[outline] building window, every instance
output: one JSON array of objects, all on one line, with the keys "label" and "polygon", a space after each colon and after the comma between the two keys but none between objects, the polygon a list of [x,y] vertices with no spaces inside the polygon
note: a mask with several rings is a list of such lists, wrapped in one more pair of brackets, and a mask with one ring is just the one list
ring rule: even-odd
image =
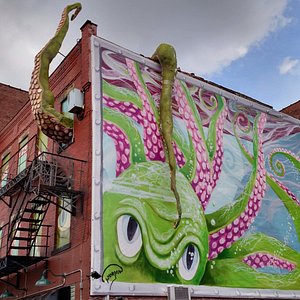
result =
[{"label": "building window", "polygon": [[[36,225],[35,224],[34,222],[30,227],[36,230],[37,228],[37,226],[39,227],[37,235],[35,239],[35,243],[32,248],[30,254],[32,256],[38,257],[41,256],[41,247],[40,247],[42,244],[42,234],[43,228],[39,226],[41,225]],[[39,213],[35,213],[31,215],[31,217],[32,219],[41,221],[43,217],[43,215]],[[41,206],[36,209],[41,210]]]},{"label": "building window", "polygon": [[[12,229],[12,236],[16,236],[14,237],[18,238],[20,237],[20,231],[17,231],[17,229],[19,226],[19,220],[17,223],[16,221]],[[19,249],[11,249],[10,251],[10,255],[14,256],[18,256],[19,252]],[[14,239],[12,246],[17,247],[19,246],[20,239]],[[11,222],[16,219],[16,214],[13,214],[11,218]]]},{"label": "building window", "polygon": [[48,146],[48,137],[40,130],[38,134],[38,154],[41,154],[43,152],[47,152]]},{"label": "building window", "polygon": [[66,286],[68,287],[63,287],[59,289],[52,292],[50,292],[50,294],[44,298],[38,298],[41,299],[57,300],[62,299],[67,300],[71,300],[76,299],[72,297],[72,286]]},{"label": "building window", "polygon": [[[74,121],[74,115],[68,111],[70,110],[68,98],[65,98],[61,103],[61,110],[62,114],[69,118],[70,119]],[[67,143],[69,144],[61,143],[59,143],[60,147],[60,148],[58,152],[60,153],[61,152],[69,146],[72,142]]]},{"label": "building window", "polygon": [[[4,221],[0,222],[0,249],[2,249],[2,245],[3,231],[3,226],[4,222],[2,222]],[[2,251],[0,251],[1,255],[2,253]]]},{"label": "building window", "polygon": [[[71,218],[71,214],[70,212],[72,207],[71,203],[71,199],[65,198],[59,198],[58,203],[57,225],[56,232],[56,240],[55,245],[57,250],[66,248],[70,243],[70,238]],[[68,211],[64,210],[67,209]]]},{"label": "building window", "polygon": [[18,174],[24,170],[26,169],[27,156],[28,144],[28,137],[25,137],[19,144],[19,150],[18,167]]},{"label": "building window", "polygon": [[74,115],[68,111],[70,110],[68,98],[65,98],[61,103],[61,110],[64,115],[70,119],[74,120],[72,119],[74,119]]},{"label": "building window", "polygon": [[5,155],[2,160],[2,164],[0,172],[1,174],[1,187],[4,187],[7,183],[9,175],[9,165],[10,155],[9,153]]}]

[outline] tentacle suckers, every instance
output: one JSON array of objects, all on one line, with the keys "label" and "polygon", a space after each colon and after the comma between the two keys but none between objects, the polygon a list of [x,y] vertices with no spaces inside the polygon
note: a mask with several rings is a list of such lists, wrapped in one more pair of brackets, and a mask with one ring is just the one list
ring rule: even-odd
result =
[{"label": "tentacle suckers", "polygon": [[31,79],[29,94],[34,118],[42,132],[52,139],[59,142],[67,143],[71,141],[73,136],[73,120],[60,113],[54,109],[54,96],[49,86],[49,65],[57,54],[58,53],[69,27],[69,20],[68,15],[71,11],[75,10],[74,14],[71,16],[71,20],[75,19],[81,9],[81,3],[76,3],[66,7],[63,12],[59,25],[54,36],[35,57],[34,68]]}]

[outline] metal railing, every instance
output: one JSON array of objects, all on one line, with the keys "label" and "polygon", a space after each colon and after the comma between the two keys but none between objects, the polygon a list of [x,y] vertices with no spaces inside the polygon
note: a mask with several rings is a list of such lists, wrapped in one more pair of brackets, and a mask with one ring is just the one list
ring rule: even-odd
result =
[{"label": "metal railing", "polygon": [[[26,256],[30,255],[32,257],[47,257],[49,253],[49,249],[50,229],[52,225],[41,224],[38,231],[35,234],[33,239],[30,235],[30,231],[19,231],[18,235],[18,239],[14,241],[15,244],[11,248],[11,242],[10,237],[11,235],[10,230],[11,226],[10,222],[9,222],[0,227],[1,238],[0,241],[0,259],[9,256]],[[35,230],[33,227],[31,233]]]},{"label": "metal railing", "polygon": [[10,189],[13,194],[14,190],[13,187],[21,182],[26,176],[28,171],[28,167],[32,161],[36,157],[37,151],[37,137],[35,134],[32,138],[7,160],[0,168],[0,174],[1,178],[0,187],[0,198],[7,204],[8,204],[3,197]]},{"label": "metal railing", "polygon": [[28,188],[29,191],[35,191],[36,194],[40,193],[42,189],[48,189],[48,191],[53,191],[53,193],[60,193],[66,191],[81,191],[83,187],[82,186],[82,182],[84,171],[84,165],[86,161],[65,156],[48,152],[43,152],[37,156],[32,163],[31,171],[29,173],[30,178],[27,180],[29,181]]},{"label": "metal railing", "polygon": [[[82,193],[82,183],[85,161],[50,152],[40,152],[37,147],[38,141],[37,136],[34,136],[24,145],[0,167],[0,174],[2,179],[5,178],[5,181],[0,182],[0,199],[10,207],[7,216],[7,223],[0,227],[0,259],[10,255],[26,256],[35,255],[43,256],[47,255],[50,225],[43,224],[46,213],[50,203],[53,203],[61,208],[73,213],[76,201]],[[58,197],[64,202],[57,202]],[[65,207],[71,207],[70,211]]]}]

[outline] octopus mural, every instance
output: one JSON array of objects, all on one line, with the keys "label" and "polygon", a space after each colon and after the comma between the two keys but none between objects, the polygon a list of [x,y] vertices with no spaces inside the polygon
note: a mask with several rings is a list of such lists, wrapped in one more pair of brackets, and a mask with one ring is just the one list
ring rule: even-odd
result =
[{"label": "octopus mural", "polygon": [[[106,49],[102,49],[101,58],[104,146],[103,221],[104,255],[104,266],[114,263],[122,266],[123,271],[116,279],[122,282],[140,282],[153,283],[157,282],[234,287],[292,289],[299,289],[300,277],[299,217],[300,205],[296,195],[285,184],[285,171],[283,163],[288,163],[288,171],[299,177],[300,158],[291,151],[277,145],[291,145],[294,152],[299,151],[299,127],[283,122],[279,124],[276,118],[237,103],[211,91],[190,84],[176,78],[172,89],[172,109],[174,126],[172,141],[176,162],[176,184],[181,205],[181,220],[175,229],[174,224],[178,217],[176,199],[170,188],[169,169],[164,149],[164,143],[160,129],[160,106],[163,77],[157,72],[146,66]],[[291,231],[289,238],[268,234],[269,224],[261,220],[268,210],[263,203],[273,201],[286,213]],[[292,187],[299,192],[299,180],[292,178]]]},{"label": "octopus mural", "polygon": [[[121,266],[117,281],[124,282],[204,284],[232,287],[290,289],[300,289],[300,225],[299,178],[300,168],[299,147],[300,127],[242,105],[233,99],[227,99],[207,88],[185,82],[176,77],[176,56],[173,48],[167,45],[161,45],[152,57],[162,65],[162,73],[105,48],[101,48],[101,78],[103,126],[103,193],[102,198],[104,267],[112,264]],[[34,117],[42,131],[51,138],[60,142],[69,142],[73,137],[72,121],[54,109],[54,98],[49,86],[48,73],[49,65],[57,53],[68,29],[68,13],[75,10],[72,20],[80,12],[81,5],[76,3],[66,7],[55,35],[37,55],[29,92]]]}]

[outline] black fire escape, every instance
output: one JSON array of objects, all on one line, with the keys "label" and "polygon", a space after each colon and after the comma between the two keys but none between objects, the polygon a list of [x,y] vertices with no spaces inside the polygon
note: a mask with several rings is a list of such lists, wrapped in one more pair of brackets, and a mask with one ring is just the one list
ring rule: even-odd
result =
[{"label": "black fire escape", "polygon": [[[0,188],[0,209],[5,204],[9,207],[6,222],[0,228],[1,238],[0,243],[0,277],[11,274],[36,263],[48,257],[50,245],[53,240],[53,231],[50,224],[45,224],[45,218],[50,204],[55,204],[73,214],[78,210],[78,199],[82,200],[81,178],[82,180],[84,161],[48,152],[39,153],[36,146],[37,139],[34,136],[28,143],[10,158],[0,169],[0,173],[2,177]],[[23,166],[20,167],[20,153],[26,154],[26,159],[22,161]]]}]

